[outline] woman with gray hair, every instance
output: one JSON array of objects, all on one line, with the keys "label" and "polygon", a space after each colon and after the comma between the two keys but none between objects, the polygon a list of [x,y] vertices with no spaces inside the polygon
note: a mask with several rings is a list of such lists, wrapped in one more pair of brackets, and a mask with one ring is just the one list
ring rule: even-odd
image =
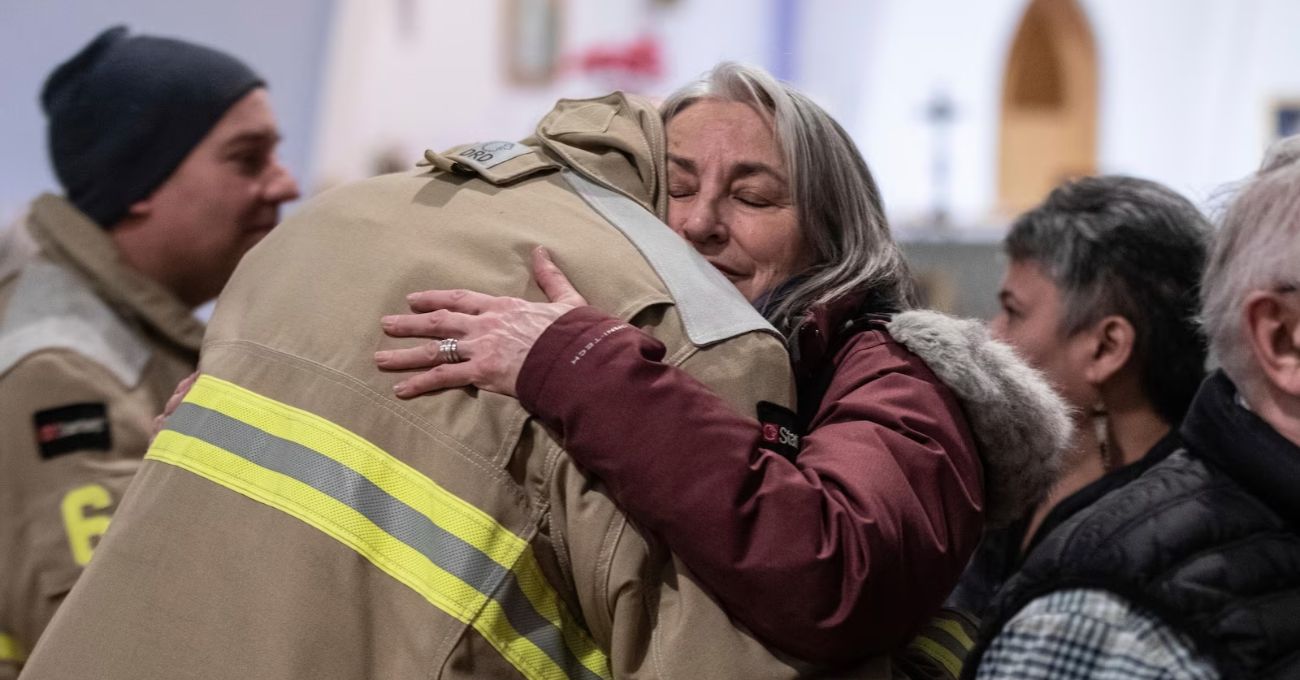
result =
[{"label": "woman with gray hair", "polygon": [[1204,375],[1206,341],[1196,324],[1197,284],[1204,267],[1210,224],[1190,201],[1158,183],[1123,175],[1080,178],[1057,187],[1042,203],[1017,219],[1003,243],[1009,262],[998,297],[1001,308],[992,329],[1046,375],[1070,406],[1076,418],[1076,441],[1050,494],[1024,519],[1001,531],[989,532],[949,604],[980,615],[996,592],[1043,536],[1109,492],[1128,483],[1179,447],[1176,431]]},{"label": "woman with gray hair", "polygon": [[1154,465],[1139,478],[1106,495],[1043,540],[999,597],[967,676],[984,680],[1079,680],[1102,677],[1290,679],[1300,677],[1300,627],[1295,624],[1300,597],[1300,339],[1300,137],[1272,146],[1261,169],[1238,188],[1215,235],[1201,284],[1201,314],[1213,355],[1222,365],[1200,385],[1178,430],[1183,446]]},{"label": "woman with gray hair", "polygon": [[[427,291],[410,297],[413,314],[387,317],[383,328],[392,335],[456,339],[456,355],[416,348],[378,353],[378,366],[395,370],[431,368],[396,386],[399,397],[468,384],[513,396],[561,438],[572,458],[602,481],[629,516],[668,545],[735,618],[769,646],[816,663],[840,663],[894,649],[938,609],[973,550],[985,518],[1006,522],[1046,489],[1053,445],[1063,445],[1069,425],[1054,395],[1004,347],[988,342],[980,326],[910,309],[908,269],[888,229],[874,179],[846,132],[808,98],[757,69],[724,63],[664,103],[667,143],[667,224],[758,308],[788,341],[798,388],[798,414],[759,402],[756,414],[737,414],[690,376],[661,362],[663,347],[645,334],[621,332],[618,320],[587,306],[541,248],[533,253],[536,278],[553,303],[534,303],[461,291]],[[575,350],[597,355],[574,368]]]}]

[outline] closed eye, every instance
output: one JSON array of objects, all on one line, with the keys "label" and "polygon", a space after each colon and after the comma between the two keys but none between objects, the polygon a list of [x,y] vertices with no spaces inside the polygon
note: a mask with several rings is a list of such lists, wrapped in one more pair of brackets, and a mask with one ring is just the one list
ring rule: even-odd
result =
[{"label": "closed eye", "polygon": [[671,198],[678,199],[693,196],[696,192],[694,189],[685,187],[675,187],[669,186],[668,194]]}]

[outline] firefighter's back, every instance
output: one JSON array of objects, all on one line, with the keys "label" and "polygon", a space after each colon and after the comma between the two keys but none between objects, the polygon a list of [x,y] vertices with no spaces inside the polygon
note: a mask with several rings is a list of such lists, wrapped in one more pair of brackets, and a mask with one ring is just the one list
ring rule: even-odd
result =
[{"label": "firefighter's back", "polygon": [[[556,158],[534,150],[535,163],[521,157],[488,179],[433,170],[386,176],[336,190],[312,201],[247,256],[222,296],[204,344],[200,380],[160,435],[97,556],[31,661],[30,677],[171,678],[392,678],[657,676],[669,670],[651,655],[660,613],[673,622],[664,632],[670,642],[695,620],[730,629],[725,635],[702,631],[695,644],[735,660],[738,674],[765,667],[776,677],[792,675],[794,668],[767,655],[691,583],[678,584],[676,562],[635,533],[596,484],[581,477],[554,441],[508,396],[458,389],[402,403],[391,395],[392,378],[373,369],[372,351],[407,343],[383,336],[377,321],[382,314],[404,311],[406,292],[451,287],[541,300],[526,263],[532,245],[545,244],[587,300],[664,341],[671,361],[697,374],[744,410],[759,400],[789,403],[791,387],[782,344],[760,322],[710,329],[707,317],[685,321],[663,276],[635,243],[563,177]],[[719,276],[702,300],[722,316],[754,314]],[[604,622],[593,631],[588,620],[596,609]]]}]

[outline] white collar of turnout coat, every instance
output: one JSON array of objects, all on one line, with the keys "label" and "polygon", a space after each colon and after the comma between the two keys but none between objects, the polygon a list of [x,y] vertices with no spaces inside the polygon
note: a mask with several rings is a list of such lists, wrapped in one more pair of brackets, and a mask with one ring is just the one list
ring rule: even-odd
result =
[{"label": "white collar of turnout coat", "polygon": [[982,321],[955,318],[933,311],[909,311],[895,315],[886,327],[894,339],[925,361],[931,370],[949,387],[962,404],[984,467],[986,518],[989,528],[1004,526],[1025,515],[1044,498],[1054,482],[1073,437],[1070,409],[1039,372],[1028,366],[1008,345],[992,339]]}]

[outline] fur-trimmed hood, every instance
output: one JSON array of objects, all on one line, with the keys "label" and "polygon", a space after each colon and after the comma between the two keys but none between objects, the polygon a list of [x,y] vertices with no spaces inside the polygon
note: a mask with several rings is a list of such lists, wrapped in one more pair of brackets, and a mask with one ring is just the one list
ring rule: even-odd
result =
[{"label": "fur-trimmed hood", "polygon": [[1047,383],[1043,376],[1020,359],[1008,345],[992,339],[984,323],[976,320],[960,319],[932,311],[909,311],[895,315],[886,327],[892,337],[921,359],[950,388],[962,404],[985,469],[986,520],[990,527],[1006,526],[1043,499],[1056,478],[1060,463],[1072,439],[1072,422],[1068,406]]}]

